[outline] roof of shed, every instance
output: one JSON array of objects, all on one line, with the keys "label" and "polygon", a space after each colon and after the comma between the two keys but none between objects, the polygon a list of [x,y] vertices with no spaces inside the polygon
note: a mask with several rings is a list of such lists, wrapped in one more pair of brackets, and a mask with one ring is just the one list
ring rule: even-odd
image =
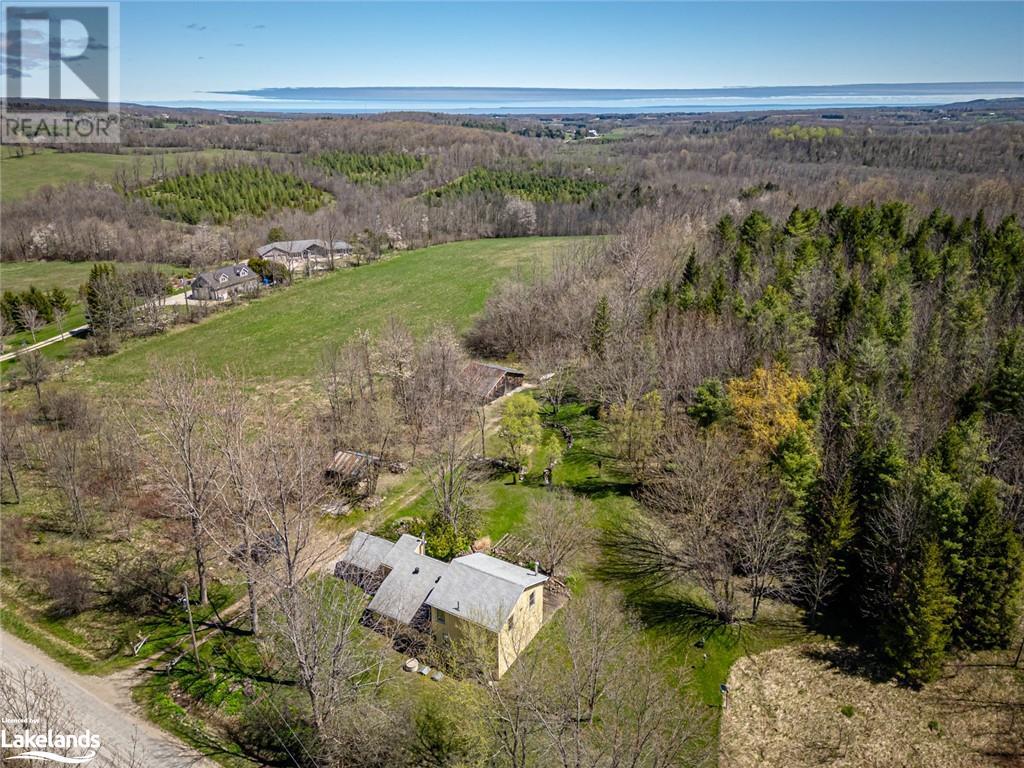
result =
[{"label": "roof of shed", "polygon": [[357,530],[349,547],[341,558],[343,562],[353,565],[369,572],[375,572],[381,565],[394,546],[393,542]]},{"label": "roof of shed", "polygon": [[480,398],[489,397],[506,374],[521,376],[525,375],[521,371],[497,365],[475,361],[469,361],[462,372],[462,377],[468,391]]},{"label": "roof of shed", "polygon": [[[244,263],[229,265],[199,274],[194,282],[207,285],[213,288],[226,288],[241,283],[258,279],[257,275],[249,269],[248,264]],[[226,279],[221,280],[222,276]]]},{"label": "roof of shed", "polygon": [[379,458],[368,454],[355,451],[339,450],[334,456],[326,471],[342,477],[359,477],[374,462],[379,461]]}]

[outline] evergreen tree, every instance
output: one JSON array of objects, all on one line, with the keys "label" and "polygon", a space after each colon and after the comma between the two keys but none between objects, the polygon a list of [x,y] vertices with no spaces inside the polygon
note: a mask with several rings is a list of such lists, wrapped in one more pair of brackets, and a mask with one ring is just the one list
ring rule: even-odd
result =
[{"label": "evergreen tree", "polygon": [[958,641],[971,649],[1006,647],[1014,633],[1020,609],[1024,576],[1024,551],[1012,524],[1003,514],[996,480],[987,476],[976,485],[967,504],[967,529],[970,533],[965,549],[963,573],[959,584]]},{"label": "evergreen tree", "polygon": [[609,303],[606,296],[601,296],[596,306],[593,314],[589,344],[590,351],[599,359],[604,360],[607,339],[611,330],[611,321]]},{"label": "evergreen tree", "polygon": [[941,549],[934,539],[925,544],[912,568],[903,577],[899,591],[895,596],[895,611],[883,627],[883,649],[893,665],[898,677],[905,682],[918,685],[933,681],[940,676],[946,651],[950,643],[956,603],[943,566]]}]

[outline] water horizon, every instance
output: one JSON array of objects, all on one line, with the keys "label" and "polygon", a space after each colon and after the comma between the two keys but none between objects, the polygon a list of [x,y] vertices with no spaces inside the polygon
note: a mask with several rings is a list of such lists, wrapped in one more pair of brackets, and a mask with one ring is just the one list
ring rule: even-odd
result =
[{"label": "water horizon", "polygon": [[267,88],[248,90],[205,92],[189,99],[139,99],[132,102],[152,107],[189,108],[234,112],[305,112],[323,114],[370,114],[405,111],[487,115],[680,113],[871,108],[932,107],[984,99],[1024,98],[1024,81],[1020,82],[874,84],[815,86],[738,87],[694,89],[603,89],[435,87]]}]

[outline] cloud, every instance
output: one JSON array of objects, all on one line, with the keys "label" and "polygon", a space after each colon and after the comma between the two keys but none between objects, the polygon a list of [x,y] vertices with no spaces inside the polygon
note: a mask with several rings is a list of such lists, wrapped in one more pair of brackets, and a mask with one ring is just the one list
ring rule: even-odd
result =
[{"label": "cloud", "polygon": [[[13,40],[5,41],[2,50],[6,70],[11,72],[18,71],[22,73],[20,76],[24,77],[26,71],[47,67],[51,56],[48,40],[41,36],[24,35],[22,39],[20,57],[12,54]],[[52,58],[59,59],[55,53]]]},{"label": "cloud", "polygon": [[206,25],[201,25],[194,22],[189,24],[184,28],[196,31],[203,31],[207,29]]}]

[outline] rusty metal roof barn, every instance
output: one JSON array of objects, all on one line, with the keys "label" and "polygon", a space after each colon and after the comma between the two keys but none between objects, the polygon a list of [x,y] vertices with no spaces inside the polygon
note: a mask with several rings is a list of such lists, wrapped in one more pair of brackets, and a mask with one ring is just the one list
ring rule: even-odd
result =
[{"label": "rusty metal roof barn", "polygon": [[357,480],[363,477],[374,463],[380,462],[378,457],[356,451],[338,450],[326,470],[327,473],[343,480]]},{"label": "rusty metal roof barn", "polygon": [[[498,365],[476,361],[470,361],[462,371],[462,375],[467,391],[480,399],[488,401],[504,394],[507,390],[517,386],[525,375],[522,371]],[[510,387],[506,386],[510,379],[518,379]]]}]

